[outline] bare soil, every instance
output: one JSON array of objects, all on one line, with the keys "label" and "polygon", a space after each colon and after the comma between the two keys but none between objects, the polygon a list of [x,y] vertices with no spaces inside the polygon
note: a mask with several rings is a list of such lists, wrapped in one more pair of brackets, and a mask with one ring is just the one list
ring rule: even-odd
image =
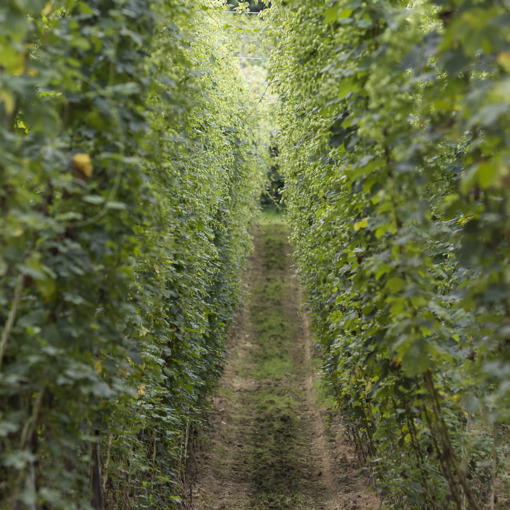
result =
[{"label": "bare soil", "polygon": [[379,499],[369,489],[369,482],[358,466],[353,448],[347,439],[339,417],[331,413],[317,383],[317,363],[313,355],[313,346],[306,314],[302,312],[302,302],[297,276],[292,267],[291,249],[285,224],[274,222],[260,224],[255,232],[255,250],[244,279],[247,293],[244,308],[238,318],[229,350],[228,362],[217,392],[213,399],[210,419],[211,427],[196,460],[196,473],[185,508],[199,510],[264,510],[268,509],[291,510],[355,510],[380,508]]}]

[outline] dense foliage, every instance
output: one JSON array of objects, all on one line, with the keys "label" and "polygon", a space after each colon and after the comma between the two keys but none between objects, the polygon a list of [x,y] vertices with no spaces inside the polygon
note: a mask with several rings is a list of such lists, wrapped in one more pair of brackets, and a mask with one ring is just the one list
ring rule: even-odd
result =
[{"label": "dense foliage", "polygon": [[278,0],[269,13],[277,46],[271,66],[273,84],[280,95],[279,126],[280,163],[285,172],[287,200],[296,234],[297,253],[317,333],[325,355],[324,373],[343,413],[361,458],[369,464],[387,504],[393,508],[476,509],[505,503],[504,489],[510,416],[510,121],[510,12],[506,1],[441,0],[402,2],[379,0]]},{"label": "dense foliage", "polygon": [[251,12],[259,12],[264,9],[268,7],[269,1],[266,2],[261,0],[250,0],[246,1],[232,0],[227,0],[227,4],[232,8],[236,8],[247,9]]},{"label": "dense foliage", "polygon": [[218,376],[226,331],[239,293],[238,271],[249,247],[248,226],[257,192],[255,108],[245,91],[238,64],[229,51],[229,35],[223,31],[223,4],[212,0],[190,2],[147,0],[56,0],[6,0],[0,7],[0,370],[0,508],[28,508],[170,508],[180,493],[180,471],[192,431],[200,420],[206,394]]},{"label": "dense foliage", "polygon": [[266,184],[265,189],[260,198],[261,207],[279,207],[282,205],[281,194],[284,187],[284,181],[279,169],[279,165],[275,161],[278,154],[278,147],[273,143],[269,149],[270,160],[272,164],[267,165],[268,169],[266,173]]}]

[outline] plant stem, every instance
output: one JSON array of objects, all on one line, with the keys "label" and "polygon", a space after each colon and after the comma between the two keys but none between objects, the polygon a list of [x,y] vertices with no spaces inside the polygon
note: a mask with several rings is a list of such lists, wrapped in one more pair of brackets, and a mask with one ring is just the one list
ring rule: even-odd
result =
[{"label": "plant stem", "polygon": [[14,298],[8,316],[6,323],[4,327],[0,341],[0,370],[2,366],[3,358],[8,339],[16,318],[17,312],[21,298],[24,282],[24,275],[20,274],[16,283],[14,294]]}]

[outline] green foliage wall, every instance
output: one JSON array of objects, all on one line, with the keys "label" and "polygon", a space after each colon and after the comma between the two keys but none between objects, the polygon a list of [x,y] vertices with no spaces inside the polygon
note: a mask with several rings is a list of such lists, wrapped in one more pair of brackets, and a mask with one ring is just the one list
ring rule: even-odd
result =
[{"label": "green foliage wall", "polygon": [[180,471],[192,431],[200,422],[205,396],[219,375],[225,335],[239,294],[239,270],[250,244],[248,226],[260,186],[255,164],[257,116],[245,90],[237,65],[228,52],[229,35],[222,31],[222,2],[160,2],[156,0],[24,1],[9,0],[0,6],[0,278],[0,508],[170,508],[180,493]]},{"label": "green foliage wall", "polygon": [[393,508],[481,508],[499,501],[503,508],[510,401],[509,371],[510,361],[510,255],[509,146],[510,14],[507,3],[469,0],[400,2],[343,0],[275,1],[269,17],[276,46],[271,65],[273,84],[280,95],[279,128],[280,163],[285,172],[287,204],[295,227],[296,250],[319,341],[324,348],[324,375],[341,408],[361,459],[368,463],[387,504]]}]

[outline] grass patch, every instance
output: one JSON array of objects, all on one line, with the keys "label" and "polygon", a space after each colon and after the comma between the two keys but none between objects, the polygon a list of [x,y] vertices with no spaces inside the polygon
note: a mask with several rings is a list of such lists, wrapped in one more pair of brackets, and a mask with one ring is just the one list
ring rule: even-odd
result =
[{"label": "grass patch", "polygon": [[290,359],[283,359],[279,357],[271,357],[271,358],[262,362],[257,371],[255,375],[256,379],[263,379],[270,378],[274,380],[280,380],[284,378],[289,372],[292,368],[292,363]]},{"label": "grass patch", "polygon": [[321,380],[316,380],[313,382],[314,394],[314,401],[316,405],[320,408],[326,408],[331,409],[335,408],[336,404],[335,400],[328,392]]},{"label": "grass patch", "polygon": [[281,223],[286,221],[286,213],[284,208],[275,205],[271,205],[263,208],[261,212],[260,219],[260,223],[264,225],[272,224],[277,223]]},{"label": "grass patch", "polygon": [[[287,503],[295,502],[300,493],[300,480],[302,480],[302,466],[299,461],[301,448],[299,441],[299,418],[297,414],[298,402],[281,387],[277,393],[273,387],[265,387],[258,394],[254,403],[258,418],[252,432],[253,449],[250,456],[252,471],[252,485],[254,489],[253,497],[254,507],[265,505],[265,508],[287,508]],[[272,506],[268,506],[270,501]]]},{"label": "grass patch", "polygon": [[295,325],[291,323],[286,308],[290,287],[282,278],[282,273],[288,271],[288,259],[287,228],[282,222],[268,221],[261,223],[263,250],[262,260],[263,266],[262,281],[254,286],[251,304],[252,326],[257,338],[258,348],[254,356],[255,363],[254,376],[261,386],[250,396],[251,404],[255,417],[251,433],[250,469],[252,489],[251,509],[309,510],[315,506],[303,496],[302,480],[307,467],[303,460],[302,425],[299,413],[301,400],[300,390],[295,386],[296,366],[291,355]]},{"label": "grass patch", "polygon": [[[288,323],[275,316],[274,312],[271,312],[271,316],[265,317],[264,314],[260,314],[264,323],[258,325],[257,332],[260,344],[264,346],[269,345],[280,345],[290,338],[290,327]],[[256,318],[260,316],[257,314]]]},{"label": "grass patch", "polygon": [[280,271],[284,271],[288,268],[287,255],[287,239],[288,237],[286,225],[280,222],[275,222],[266,225],[260,224],[264,231],[263,240],[263,255],[262,260],[264,268],[269,271],[275,270]]},{"label": "grass patch", "polygon": [[267,301],[271,301],[273,305],[274,304],[280,304],[283,297],[288,287],[282,282],[278,280],[270,280],[258,285],[255,289],[254,293],[259,299],[259,306],[266,308],[268,308]]},{"label": "grass patch", "polygon": [[295,398],[294,392],[291,387],[283,387],[275,388],[269,385],[262,386],[254,397],[254,405],[259,413],[266,415],[268,410],[273,409],[278,415],[282,410],[296,412],[298,408],[298,403]]}]

